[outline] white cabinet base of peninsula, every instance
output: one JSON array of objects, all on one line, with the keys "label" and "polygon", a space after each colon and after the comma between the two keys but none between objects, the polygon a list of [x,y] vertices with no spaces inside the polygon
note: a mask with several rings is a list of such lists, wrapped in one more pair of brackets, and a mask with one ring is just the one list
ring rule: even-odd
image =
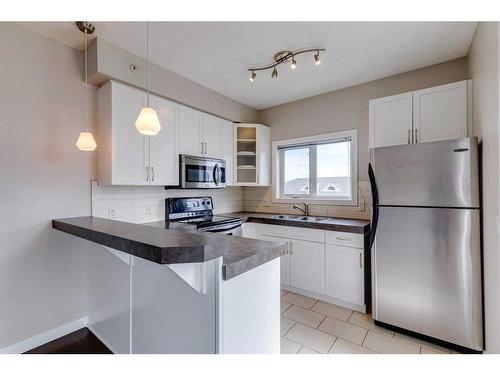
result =
[{"label": "white cabinet base of peninsula", "polygon": [[230,353],[275,354],[280,353],[280,258],[275,259],[228,280],[222,280],[222,257],[202,263],[178,264],[172,266],[159,264],[100,245],[89,244],[88,311],[88,328],[115,354],[203,354]]},{"label": "white cabinet base of peninsula", "polygon": [[217,352],[223,354],[280,354],[280,259],[278,258],[226,281],[219,278],[218,301],[218,329]]}]

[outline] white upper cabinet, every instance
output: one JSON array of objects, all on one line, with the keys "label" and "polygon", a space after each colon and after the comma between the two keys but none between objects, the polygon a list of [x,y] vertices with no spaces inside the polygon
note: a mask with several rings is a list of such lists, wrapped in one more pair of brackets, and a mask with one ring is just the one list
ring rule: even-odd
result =
[{"label": "white upper cabinet", "polygon": [[412,92],[393,96],[370,100],[370,147],[376,147],[403,144],[411,142],[412,117]]},{"label": "white upper cabinet", "polygon": [[148,162],[149,164],[147,138],[139,133],[135,127],[135,122],[140,111],[146,102],[146,96],[144,92],[113,81],[109,81],[98,89],[98,171],[100,183],[106,185],[116,184],[121,185],[142,185],[147,184]]},{"label": "white upper cabinet", "polygon": [[179,105],[179,153],[196,156],[203,156],[204,147],[202,137],[202,112],[185,106]]},{"label": "white upper cabinet", "polygon": [[425,142],[459,138],[468,136],[468,124],[469,120],[468,105],[468,90],[469,86],[467,80],[392,96],[370,100],[369,105],[369,148],[420,142]]},{"label": "white upper cabinet", "polygon": [[259,124],[234,124],[234,142],[235,148],[233,181],[235,185],[242,186],[269,186],[271,182],[271,136],[269,127]]},{"label": "white upper cabinet", "polygon": [[109,81],[98,89],[98,166],[99,182],[104,185],[178,185],[178,154],[176,136],[178,129],[178,105],[165,99],[152,95],[150,97],[150,104],[157,112],[162,129],[156,136],[145,136],[139,133],[134,124],[141,109],[146,103],[146,93],[122,84],[113,81]]},{"label": "white upper cabinet", "polygon": [[178,170],[179,166],[178,153],[178,143],[176,142],[178,131],[178,104],[156,96],[152,95],[150,99],[150,104],[157,112],[162,129],[157,135],[149,137],[150,177],[149,181],[151,185],[177,185],[179,182],[179,177]]},{"label": "white upper cabinet", "polygon": [[233,185],[233,159],[234,151],[233,130],[234,126],[232,122],[226,120],[222,120],[222,159],[224,159],[226,163],[225,175],[226,179],[226,186]]},{"label": "white upper cabinet", "polygon": [[467,136],[467,81],[462,81],[454,83],[426,89],[413,92],[413,124],[415,133],[414,138],[414,142],[424,142],[459,138]]},{"label": "white upper cabinet", "polygon": [[217,158],[222,158],[222,119],[215,116],[209,114],[203,113],[202,122],[202,129],[204,152],[203,151],[204,156],[208,157]]}]

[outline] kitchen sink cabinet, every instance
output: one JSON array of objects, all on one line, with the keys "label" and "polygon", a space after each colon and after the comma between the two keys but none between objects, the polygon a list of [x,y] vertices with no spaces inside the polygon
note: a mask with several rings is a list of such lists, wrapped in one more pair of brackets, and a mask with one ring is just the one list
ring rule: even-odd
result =
[{"label": "kitchen sink cabinet", "polygon": [[285,254],[281,256],[281,288],[310,296],[328,302],[351,308],[366,313],[365,280],[366,271],[365,261],[364,236],[361,234],[276,225],[255,223],[244,223],[243,236],[286,244]]},{"label": "kitchen sink cabinet", "polygon": [[324,294],[325,290],[325,245],[322,243],[291,239],[289,243],[290,252],[291,278],[291,286],[320,294]]}]

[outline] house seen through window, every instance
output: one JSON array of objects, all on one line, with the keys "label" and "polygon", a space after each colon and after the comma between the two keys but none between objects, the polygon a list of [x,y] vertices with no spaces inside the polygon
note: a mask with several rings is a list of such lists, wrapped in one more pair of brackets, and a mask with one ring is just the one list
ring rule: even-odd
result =
[{"label": "house seen through window", "polygon": [[296,140],[281,141],[275,146],[280,172],[276,177],[276,182],[279,186],[277,198],[288,199],[300,198],[304,199],[329,200],[337,200],[352,203],[355,199],[356,180],[357,166],[355,162],[356,138],[355,131],[337,133],[329,134],[322,137],[318,136]]}]

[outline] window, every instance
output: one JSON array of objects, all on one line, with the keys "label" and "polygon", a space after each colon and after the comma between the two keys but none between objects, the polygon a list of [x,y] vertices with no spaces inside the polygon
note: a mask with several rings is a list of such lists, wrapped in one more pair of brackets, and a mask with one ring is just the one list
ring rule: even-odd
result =
[{"label": "window", "polygon": [[275,200],[291,202],[298,200],[324,201],[331,204],[356,204],[357,178],[357,130],[350,130],[341,132],[284,141],[273,142],[275,192],[274,196]]}]

